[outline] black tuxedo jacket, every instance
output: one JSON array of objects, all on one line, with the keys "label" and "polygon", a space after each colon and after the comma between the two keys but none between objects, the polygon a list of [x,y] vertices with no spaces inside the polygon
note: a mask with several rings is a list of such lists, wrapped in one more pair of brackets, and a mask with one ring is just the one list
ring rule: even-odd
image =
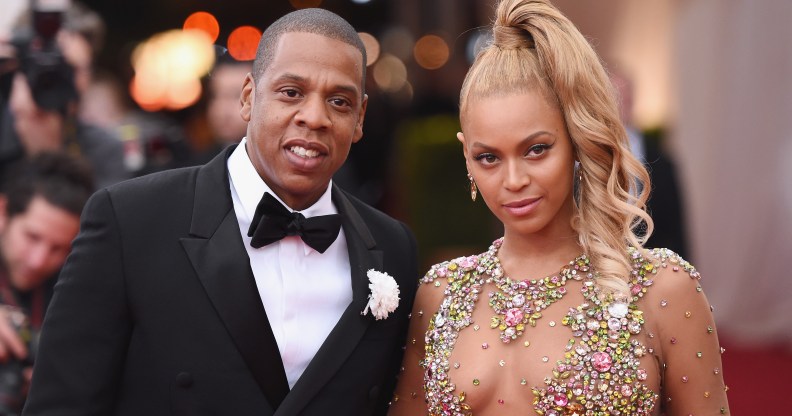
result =
[{"label": "black tuxedo jacket", "polygon": [[[349,250],[353,300],[293,389],[289,391],[278,349],[259,296],[232,205],[226,163],[231,148],[204,166],[164,172],[128,181],[95,193],[85,208],[79,234],[60,277],[45,321],[25,415],[191,415],[364,415],[384,413],[393,388],[418,278],[414,237],[406,227],[334,187],[332,199],[342,217]],[[362,316],[369,294],[367,272],[370,268],[393,275],[402,291],[399,308],[386,319],[377,321],[369,314]]]},{"label": "black tuxedo jacket", "polygon": [[684,203],[675,165],[660,147],[656,140],[644,140],[646,151],[646,161],[645,165],[650,175],[652,190],[647,205],[647,209],[654,222],[654,230],[644,247],[663,247],[671,249],[691,262],[687,248],[686,228],[685,217],[683,207]]}]

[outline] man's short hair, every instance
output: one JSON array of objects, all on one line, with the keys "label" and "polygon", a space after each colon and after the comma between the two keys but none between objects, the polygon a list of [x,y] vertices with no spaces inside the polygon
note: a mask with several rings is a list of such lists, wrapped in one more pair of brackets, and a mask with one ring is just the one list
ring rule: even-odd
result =
[{"label": "man's short hair", "polygon": [[285,33],[300,32],[317,34],[346,43],[358,49],[362,55],[362,78],[361,93],[365,94],[366,65],[367,57],[365,47],[360,37],[354,28],[346,20],[334,13],[321,8],[305,8],[290,13],[277,20],[265,30],[259,43],[253,69],[254,80],[257,82],[272,62],[276,45],[280,37]]},{"label": "man's short hair", "polygon": [[10,167],[0,190],[7,198],[6,213],[9,218],[25,212],[34,197],[41,196],[49,203],[72,214],[79,216],[86,202],[94,191],[93,174],[86,162],[63,152],[44,152],[27,159],[23,159]]},{"label": "man's short hair", "polygon": [[104,44],[106,29],[106,25],[100,14],[91,9],[81,2],[71,2],[70,6],[65,10],[63,17],[63,28],[69,31],[77,33],[84,37],[88,42],[94,55],[98,54]]},{"label": "man's short hair", "polygon": [[[209,80],[218,69],[223,67],[232,68],[238,67],[239,68],[248,68],[249,73],[253,71],[253,62],[249,61],[250,60],[244,61],[238,60],[234,58],[226,52],[226,53],[221,55],[217,57],[210,73],[209,74]],[[240,89],[242,88],[241,79],[240,81]]]}]

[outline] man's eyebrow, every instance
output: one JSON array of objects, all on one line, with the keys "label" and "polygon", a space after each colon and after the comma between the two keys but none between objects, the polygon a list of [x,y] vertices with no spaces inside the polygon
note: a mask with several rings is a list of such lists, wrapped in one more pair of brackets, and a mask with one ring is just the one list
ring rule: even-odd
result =
[{"label": "man's eyebrow", "polygon": [[288,80],[293,81],[300,83],[306,82],[306,78],[296,74],[290,73],[285,73],[276,78],[276,81],[284,81]]},{"label": "man's eyebrow", "polygon": [[361,93],[359,89],[354,86],[350,85],[345,85],[342,84],[334,86],[336,87],[334,88],[341,91],[345,91],[352,94],[357,96],[361,95]]}]

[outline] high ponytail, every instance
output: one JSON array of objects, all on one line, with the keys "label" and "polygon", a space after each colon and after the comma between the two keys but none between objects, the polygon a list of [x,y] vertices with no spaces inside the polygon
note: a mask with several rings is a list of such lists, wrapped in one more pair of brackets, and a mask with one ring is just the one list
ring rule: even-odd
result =
[{"label": "high ponytail", "polygon": [[[631,268],[631,261],[626,254],[628,245],[639,248],[652,231],[653,222],[644,209],[650,187],[648,172],[631,153],[625,130],[620,120],[614,89],[596,53],[576,27],[557,9],[546,0],[503,0],[498,5],[493,30],[493,43],[480,52],[465,78],[460,95],[460,112],[463,124],[469,102],[497,94],[539,92],[561,111],[575,151],[575,158],[580,162],[578,176],[582,177],[575,200],[575,208],[571,226],[578,233],[579,242],[599,274],[598,284],[604,293],[628,293],[627,282]],[[643,238],[638,238],[633,229],[643,222],[647,231]]]}]

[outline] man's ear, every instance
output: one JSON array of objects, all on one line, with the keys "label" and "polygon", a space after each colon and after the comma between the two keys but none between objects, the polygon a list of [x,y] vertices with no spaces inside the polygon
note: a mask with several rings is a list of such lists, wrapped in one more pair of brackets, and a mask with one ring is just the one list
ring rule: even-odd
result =
[{"label": "man's ear", "polygon": [[363,97],[360,111],[358,120],[356,125],[352,142],[356,143],[362,138],[363,134],[363,129],[362,131],[368,100],[368,95],[364,94]]},{"label": "man's ear", "polygon": [[240,101],[241,105],[240,114],[244,121],[249,122],[251,118],[252,108],[255,98],[255,81],[251,73],[248,73],[244,79],[243,88],[240,97]]}]

